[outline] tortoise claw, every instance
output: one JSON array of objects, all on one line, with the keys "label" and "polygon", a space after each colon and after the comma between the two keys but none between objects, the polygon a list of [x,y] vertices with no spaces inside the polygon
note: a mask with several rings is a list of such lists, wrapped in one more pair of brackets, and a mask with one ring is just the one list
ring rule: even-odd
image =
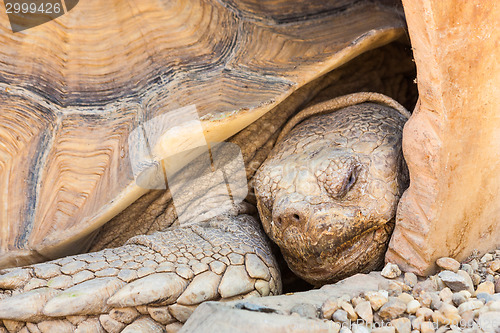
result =
[{"label": "tortoise claw", "polygon": [[0,301],[0,318],[18,321],[36,321],[43,317],[44,317],[43,312],[44,307],[48,300],[60,293],[61,291],[45,287],[18,294]]}]

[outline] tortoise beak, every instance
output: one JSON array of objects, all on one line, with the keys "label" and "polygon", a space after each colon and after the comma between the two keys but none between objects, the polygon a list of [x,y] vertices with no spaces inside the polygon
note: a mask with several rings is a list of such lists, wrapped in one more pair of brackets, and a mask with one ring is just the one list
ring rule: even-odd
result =
[{"label": "tortoise beak", "polygon": [[360,210],[349,207],[343,207],[335,203],[312,205],[303,201],[291,203],[286,197],[276,201],[270,214],[261,214],[270,216],[262,216],[262,221],[265,230],[273,241],[279,246],[289,266],[295,273],[309,282],[318,285],[336,281],[357,272],[376,269],[382,264],[385,251],[393,228],[393,224],[363,216]]}]

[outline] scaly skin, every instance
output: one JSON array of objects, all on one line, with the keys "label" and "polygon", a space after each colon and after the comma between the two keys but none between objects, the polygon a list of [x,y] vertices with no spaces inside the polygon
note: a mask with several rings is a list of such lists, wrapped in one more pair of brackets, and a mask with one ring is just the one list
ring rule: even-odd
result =
[{"label": "scaly skin", "polygon": [[[279,246],[290,268],[299,276],[311,283],[317,285],[333,282],[359,272],[367,272],[377,268],[382,264],[388,241],[393,228],[398,200],[409,183],[401,146],[403,126],[407,118],[404,111],[399,112],[390,107],[371,102],[346,107],[336,111],[307,119],[298,125],[277,144],[254,178],[257,204],[265,231]],[[337,108],[364,100],[361,93],[353,99],[344,99],[341,103],[337,101],[326,103]],[[327,107],[319,112],[329,111]]]},{"label": "scaly skin", "polygon": [[[281,293],[281,283],[278,271],[267,240],[255,218],[241,211],[223,214],[205,223],[132,238],[125,246],[93,253],[73,256],[27,267],[4,270],[0,278],[0,314],[7,331],[42,332],[69,332],[88,329],[92,332],[151,331],[176,330],[189,316],[199,303],[208,300],[229,300],[254,296],[275,295]],[[5,332],[1,325],[0,332]]]}]

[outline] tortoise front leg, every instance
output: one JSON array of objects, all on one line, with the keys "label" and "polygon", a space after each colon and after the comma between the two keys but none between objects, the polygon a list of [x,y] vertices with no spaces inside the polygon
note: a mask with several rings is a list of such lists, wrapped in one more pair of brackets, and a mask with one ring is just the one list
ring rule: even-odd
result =
[{"label": "tortoise front leg", "polygon": [[[6,270],[0,278],[0,317],[8,331],[17,331],[25,325],[30,332],[38,330],[42,332],[68,332],[77,329],[92,328],[96,331],[117,332],[134,328],[140,331],[159,331],[180,326],[201,302],[209,300],[229,300],[248,297],[273,295],[281,293],[281,281],[275,260],[258,221],[250,215],[243,214],[237,216],[225,215],[219,216],[205,223],[132,238],[122,247],[68,257],[41,264]],[[5,331],[0,324],[0,332]]]}]

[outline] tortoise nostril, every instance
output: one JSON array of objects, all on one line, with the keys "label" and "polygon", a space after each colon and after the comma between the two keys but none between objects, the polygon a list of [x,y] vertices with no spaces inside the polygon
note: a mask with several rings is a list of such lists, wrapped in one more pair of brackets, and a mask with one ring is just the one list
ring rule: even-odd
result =
[{"label": "tortoise nostril", "polygon": [[293,220],[298,223],[299,221],[300,223],[300,218],[298,214],[293,214],[292,217]]},{"label": "tortoise nostril", "polygon": [[281,219],[280,217],[276,217],[274,220],[276,226],[279,227],[281,226]]}]

